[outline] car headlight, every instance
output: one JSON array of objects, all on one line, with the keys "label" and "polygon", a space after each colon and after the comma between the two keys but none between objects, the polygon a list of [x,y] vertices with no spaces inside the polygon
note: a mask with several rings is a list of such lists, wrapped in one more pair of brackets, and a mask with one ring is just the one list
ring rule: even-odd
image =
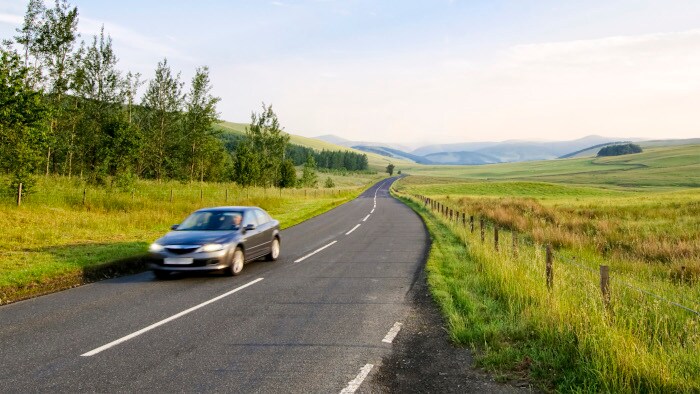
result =
[{"label": "car headlight", "polygon": [[209,244],[202,246],[200,249],[201,252],[212,252],[219,251],[223,249],[223,245],[221,244]]},{"label": "car headlight", "polygon": [[163,250],[164,248],[163,246],[157,243],[152,243],[149,247],[149,251],[152,252],[159,252]]}]

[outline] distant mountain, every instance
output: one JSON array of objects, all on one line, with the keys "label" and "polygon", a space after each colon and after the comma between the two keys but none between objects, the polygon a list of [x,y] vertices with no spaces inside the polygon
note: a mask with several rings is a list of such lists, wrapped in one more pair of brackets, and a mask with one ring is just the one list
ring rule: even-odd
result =
[{"label": "distant mountain", "polygon": [[378,154],[389,157],[410,160],[422,164],[432,164],[434,163],[424,157],[411,154],[401,150],[397,149],[390,148],[382,146],[368,146],[358,145],[351,148],[355,149]]},{"label": "distant mountain", "polygon": [[350,148],[354,146],[379,147],[386,147],[403,151],[407,152],[411,150],[411,148],[398,144],[394,143],[390,143],[367,141],[356,141],[348,140],[338,136],[330,134],[322,135],[323,136],[314,137],[314,139],[332,143],[338,145],[344,146]]},{"label": "distant mountain", "polygon": [[467,151],[480,153],[497,158],[500,162],[507,162],[552,159],[582,149],[590,147],[594,145],[615,141],[620,139],[592,135],[575,140],[569,141],[531,141],[511,140],[499,142],[478,142],[451,144],[435,145],[422,147],[411,152],[412,154],[424,156],[434,153],[443,152],[462,152]]},{"label": "distant mountain", "polygon": [[463,152],[441,152],[429,154],[423,157],[434,164],[457,165],[469,165],[490,164],[502,162],[498,158],[482,153],[465,151]]}]

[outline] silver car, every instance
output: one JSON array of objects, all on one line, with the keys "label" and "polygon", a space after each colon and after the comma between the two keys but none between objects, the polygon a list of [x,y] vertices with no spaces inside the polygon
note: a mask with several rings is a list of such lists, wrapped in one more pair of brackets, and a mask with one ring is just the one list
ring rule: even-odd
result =
[{"label": "silver car", "polygon": [[280,236],[279,221],[272,219],[268,213],[258,207],[229,206],[200,209],[194,212],[180,224],[172,226],[172,230],[149,246],[151,260],[149,267],[157,278],[165,278],[173,272],[222,271],[230,275],[239,275],[245,263],[264,256],[269,260],[276,261],[280,254]]}]

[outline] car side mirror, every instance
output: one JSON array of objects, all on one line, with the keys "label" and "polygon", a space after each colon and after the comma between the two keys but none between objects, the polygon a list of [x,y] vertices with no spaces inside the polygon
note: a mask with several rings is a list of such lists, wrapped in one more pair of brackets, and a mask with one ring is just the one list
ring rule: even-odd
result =
[{"label": "car side mirror", "polygon": [[171,226],[171,230],[177,230],[179,226],[179,224],[175,224]]},{"label": "car side mirror", "polygon": [[252,223],[247,225],[243,228],[244,232],[255,230],[256,227],[254,223],[253,225]]}]

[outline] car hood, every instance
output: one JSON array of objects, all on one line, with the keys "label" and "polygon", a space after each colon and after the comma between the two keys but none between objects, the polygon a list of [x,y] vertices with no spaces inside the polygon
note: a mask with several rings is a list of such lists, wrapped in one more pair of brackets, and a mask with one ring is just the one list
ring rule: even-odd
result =
[{"label": "car hood", "polygon": [[158,244],[165,245],[202,245],[210,243],[227,243],[234,239],[239,234],[234,231],[171,231],[156,241]]}]

